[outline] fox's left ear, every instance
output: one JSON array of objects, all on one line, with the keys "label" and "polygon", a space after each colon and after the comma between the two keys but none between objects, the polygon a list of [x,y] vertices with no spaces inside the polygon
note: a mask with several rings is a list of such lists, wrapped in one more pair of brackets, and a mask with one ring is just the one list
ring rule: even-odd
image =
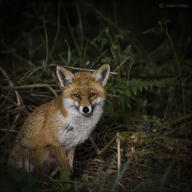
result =
[{"label": "fox's left ear", "polygon": [[105,86],[109,77],[110,69],[110,65],[108,64],[106,64],[102,66],[92,74],[93,77],[95,81],[101,84],[101,85]]},{"label": "fox's left ear", "polygon": [[56,70],[57,76],[58,77],[61,87],[62,87],[70,85],[72,82],[73,84],[74,79],[74,76],[71,72],[64,68],[59,66],[57,66],[57,72]]}]

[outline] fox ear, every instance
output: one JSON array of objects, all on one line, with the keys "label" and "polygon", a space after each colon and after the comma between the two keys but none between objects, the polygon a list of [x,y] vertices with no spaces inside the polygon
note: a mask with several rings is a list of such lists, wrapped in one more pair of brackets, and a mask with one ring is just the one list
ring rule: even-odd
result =
[{"label": "fox ear", "polygon": [[74,76],[71,72],[64,68],[59,66],[57,66],[57,72],[56,70],[57,76],[58,77],[61,87],[62,87],[70,85],[72,82],[73,84],[74,79]]},{"label": "fox ear", "polygon": [[108,64],[106,64],[102,66],[92,74],[92,76],[96,82],[97,82],[104,86],[106,85],[109,75],[110,71],[110,65]]}]

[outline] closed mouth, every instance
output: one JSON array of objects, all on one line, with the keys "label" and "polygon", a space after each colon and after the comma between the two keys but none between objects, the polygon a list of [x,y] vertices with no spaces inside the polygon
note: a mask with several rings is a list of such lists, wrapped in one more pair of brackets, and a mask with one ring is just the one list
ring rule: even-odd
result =
[{"label": "closed mouth", "polygon": [[91,117],[92,116],[96,105],[99,105],[96,103],[91,106],[92,110],[91,112],[87,114],[81,113],[84,117]]},{"label": "closed mouth", "polygon": [[91,106],[91,112],[87,113],[83,113],[79,111],[83,116],[88,118],[92,116],[95,108],[95,104]]},{"label": "closed mouth", "polygon": [[85,117],[89,117],[93,115],[93,109],[92,107],[92,111],[88,113],[83,113],[79,112]]},{"label": "closed mouth", "polygon": [[92,116],[95,109],[96,105],[99,105],[96,103],[92,105],[91,108],[91,112],[87,113],[84,113],[80,111],[80,106],[75,106],[73,105],[74,108],[83,116],[88,118]]},{"label": "closed mouth", "polygon": [[84,117],[88,117],[87,118],[92,116],[93,113],[91,112],[87,114],[81,113]]}]

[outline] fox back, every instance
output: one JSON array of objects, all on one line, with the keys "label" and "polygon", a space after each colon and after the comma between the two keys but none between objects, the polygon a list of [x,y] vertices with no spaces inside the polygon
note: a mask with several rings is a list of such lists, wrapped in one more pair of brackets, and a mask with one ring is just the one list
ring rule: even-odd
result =
[{"label": "fox back", "polygon": [[73,166],[73,163],[75,147],[82,143],[90,136],[101,116],[105,99],[105,91],[104,86],[106,85],[110,70],[109,65],[104,65],[93,73],[87,72],[78,72],[74,74],[62,67],[58,66],[57,69],[57,74],[62,91],[61,95],[51,101],[36,108],[28,117],[24,123],[17,137],[16,142],[8,160],[8,166],[19,168],[23,168],[28,171],[39,171],[46,175],[50,175],[58,169],[61,168],[72,170]]}]

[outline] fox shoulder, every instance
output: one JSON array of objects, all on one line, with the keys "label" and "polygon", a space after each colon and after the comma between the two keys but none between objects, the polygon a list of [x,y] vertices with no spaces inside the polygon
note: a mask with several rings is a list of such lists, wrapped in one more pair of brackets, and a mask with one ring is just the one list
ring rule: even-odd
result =
[{"label": "fox shoulder", "polygon": [[23,144],[31,148],[39,146],[54,145],[58,145],[57,143],[57,139],[54,137],[57,126],[55,117],[57,113],[62,113],[64,118],[68,115],[67,114],[65,110],[61,108],[60,109],[59,98],[56,99],[54,99],[48,103],[43,104],[36,108],[28,117],[25,121],[22,127],[20,132],[20,136],[22,137]]}]

